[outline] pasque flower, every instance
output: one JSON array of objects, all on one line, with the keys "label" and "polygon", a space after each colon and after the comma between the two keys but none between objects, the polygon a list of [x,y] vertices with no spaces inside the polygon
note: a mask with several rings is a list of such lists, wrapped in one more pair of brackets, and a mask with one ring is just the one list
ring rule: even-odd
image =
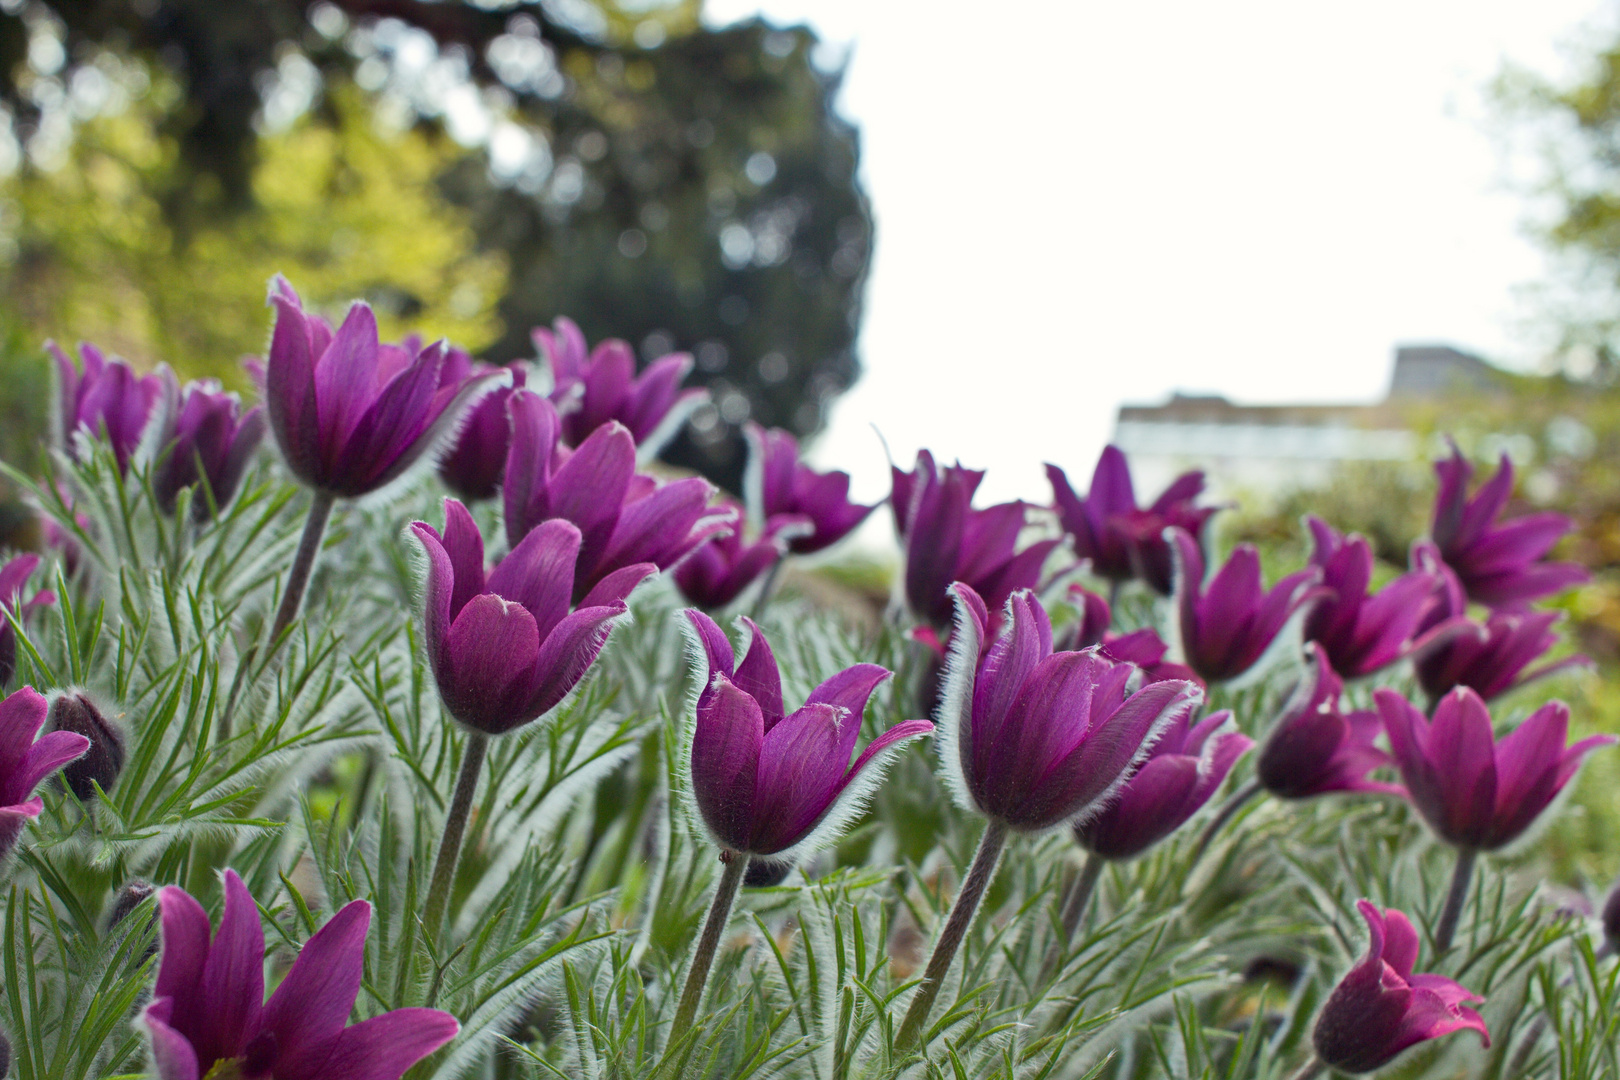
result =
[{"label": "pasque flower", "polygon": [[537,526],[486,576],[483,541],[476,524],[461,502],[446,497],[444,535],[422,521],[410,525],[427,556],[425,629],[429,658],[445,707],[455,719],[485,734],[500,734],[536,719],[559,702],[583,676],[602,650],[614,621],[628,612],[624,599],[655,567],[646,563],[627,566],[598,583],[570,613],[581,531],[568,521],[550,520]]},{"label": "pasque flower", "polygon": [[1443,696],[1431,720],[1393,689],[1380,688],[1373,694],[1389,738],[1392,753],[1413,803],[1437,836],[1460,849],[1491,851],[1507,845],[1524,833],[1574,775],[1587,752],[1616,741],[1615,736],[1597,735],[1566,747],[1569,712],[1563,702],[1548,702],[1497,742],[1487,707],[1476,692],[1461,687]]},{"label": "pasque flower", "polygon": [[263,408],[256,406],[242,413],[237,395],[222,391],[217,381],[203,380],[187,384],[176,408],[165,420],[151,483],[160,508],[166,513],[172,513],[180,490],[206,480],[207,492],[198,489],[192,500],[192,512],[197,521],[207,520],[213,507],[223,508],[232,500],[247,466],[265,434],[266,423]]},{"label": "pasque flower", "polygon": [[[468,410],[465,422],[452,448],[439,463],[439,476],[454,495],[469,503],[494,498],[499,492],[510,443],[510,422],[507,405],[512,390],[526,385],[527,369],[521,362],[504,366],[511,379],[511,387],[499,387],[484,396]],[[502,371],[489,365],[470,365],[470,369],[478,373]]]},{"label": "pasque flower", "polygon": [[1344,712],[1339,708],[1342,683],[1320,646],[1313,642],[1306,644],[1309,669],[1261,747],[1256,765],[1257,778],[1263,789],[1284,799],[1302,799],[1337,791],[1368,792],[1405,795],[1405,790],[1398,785],[1367,779],[1367,773],[1394,763],[1375,743],[1384,728],[1378,714],[1371,710]]},{"label": "pasque flower", "polygon": [[1356,904],[1370,931],[1368,954],[1338,983],[1319,1014],[1313,1033],[1313,1044],[1322,1062],[1346,1073],[1366,1073],[1380,1068],[1412,1045],[1465,1029],[1477,1031],[1485,1047],[1491,1044],[1482,1016],[1462,1003],[1483,1000],[1449,978],[1431,974],[1413,974],[1419,951],[1419,937],[1405,914],[1393,909],[1382,911],[1365,899]]},{"label": "pasque flower", "polygon": [[[1369,542],[1359,534],[1346,537],[1313,514],[1306,519],[1315,544],[1310,563],[1320,569],[1324,592],[1313,605],[1304,623],[1304,640],[1318,642],[1337,673],[1345,678],[1359,678],[1390,665],[1420,647],[1421,642],[1414,640],[1428,608],[1434,603],[1433,594],[1438,582],[1436,576],[1421,569],[1406,572],[1373,595],[1369,591],[1374,559]],[[1436,624],[1427,637],[1444,631]]]},{"label": "pasque flower", "polygon": [[1263,586],[1259,556],[1253,545],[1240,544],[1206,585],[1203,553],[1197,540],[1183,528],[1167,530],[1175,548],[1177,563],[1176,599],[1179,631],[1185,662],[1208,682],[1226,681],[1244,674],[1261,658],[1291,616],[1299,607],[1320,597],[1319,568],[1311,567],[1282,578],[1268,592]]},{"label": "pasque flower", "polygon": [[86,693],[70,690],[55,697],[49,707],[48,720],[50,731],[77,733],[89,741],[88,751],[63,768],[63,781],[79,800],[87,803],[94,799],[96,785],[104,791],[111,791],[123,768],[126,754],[125,739],[122,729],[116,722],[105,717]]},{"label": "pasque flower", "polygon": [[796,554],[808,554],[825,549],[851,533],[876,507],[851,502],[848,497],[850,476],[843,471],[818,472],[799,460],[798,440],[782,429],[766,429],[752,422],[744,426],[751,447],[750,486],[759,485],[752,493],[760,516],[767,524],[781,516],[798,516],[808,521],[810,528],[788,540],[788,550]]},{"label": "pasque flower", "polygon": [[271,283],[269,302],[277,313],[264,373],[265,395],[271,430],[288,467],[301,482],[328,495],[350,499],[386,487],[451,435],[466,406],[503,377],[495,371],[469,377],[465,355],[453,358],[443,340],[421,349],[413,338],[398,346],[379,342],[375,317],[367,304],[356,302],[336,332],[321,316],[304,313],[300,297],[279,274]]},{"label": "pasque flower", "polygon": [[194,898],[175,885],[160,890],[162,950],[152,1001],[141,1016],[152,1043],[152,1062],[159,1080],[203,1080],[214,1077],[247,1080],[398,1080],[408,1068],[455,1037],[460,1027],[452,1015],[435,1009],[411,1008],[395,1010],[351,1026],[347,1024],[360,990],[364,969],[364,945],[372,909],[366,901],[349,902],[307,941],[268,1001],[264,997],[264,936],[258,908],[239,875],[228,869],[224,876],[226,902],[221,922],[211,938],[209,916]]},{"label": "pasque flower", "polygon": [[634,564],[649,563],[662,570],[673,566],[710,538],[732,527],[730,511],[708,506],[714,487],[697,476],[662,484],[635,472],[636,447],[628,429],[612,419],[596,428],[572,452],[559,445],[559,418],[551,403],[529,389],[515,390],[508,401],[513,433],[504,480],[505,527],[509,545],[516,548],[532,528],[550,518],[563,518],[576,525],[581,536],[575,582],[576,600],[617,571]]},{"label": "pasque flower", "polygon": [[1163,534],[1168,526],[1184,528],[1196,538],[1217,508],[1195,506],[1194,501],[1203,490],[1204,476],[1200,470],[1180,475],[1148,508],[1138,508],[1126,456],[1116,446],[1106,446],[1095,469],[1088,495],[1082,498],[1076,494],[1062,469],[1048,463],[1046,470],[1054,492],[1055,508],[1065,531],[1072,537],[1076,556],[1090,561],[1092,572],[1116,583],[1138,578],[1165,596],[1172,589],[1172,556]]},{"label": "pasque flower", "polygon": [[[39,555],[27,554],[14,557],[0,566],[0,607],[21,621],[33,608],[55,604],[56,596],[51,590],[38,590],[26,602],[23,598],[28,579],[41,562]],[[15,631],[10,620],[0,613],[0,689],[8,684],[15,670],[17,641]]]},{"label": "pasque flower", "polygon": [[1254,741],[1231,726],[1232,714],[1226,709],[1195,723],[1196,701],[1187,701],[1153,743],[1147,757],[1131,771],[1114,799],[1073,826],[1075,836],[1082,849],[1112,861],[1134,858],[1175,831],[1205,805],[1222,784],[1233,765],[1252,747]]},{"label": "pasque flower", "polygon": [[767,520],[764,533],[753,540],[744,539],[742,523],[743,508],[733,502],[725,501],[720,504],[730,515],[731,531],[722,533],[699,547],[676,566],[671,576],[683,596],[694,605],[711,610],[726,607],[783,556],[792,536],[809,528],[803,517],[782,515]]},{"label": "pasque flower", "polygon": [[675,430],[686,415],[709,395],[703,389],[679,390],[694,364],[690,354],[671,353],[655,360],[637,377],[634,353],[628,343],[615,339],[604,340],[589,352],[583,332],[568,318],[557,318],[551,330],[535,327],[530,333],[540,356],[551,369],[554,384],[551,399],[562,415],[562,436],[569,446],[578,446],[604,422],[619,421],[643,450],[644,459]]},{"label": "pasque flower", "polygon": [[882,771],[872,767],[881,753],[905,740],[933,732],[932,722],[910,719],[885,730],[851,763],[868,697],[891,672],[875,664],[858,664],[829,678],[809,694],[804,706],[786,713],[778,667],[766,638],[750,620],[744,619],[752,639],[739,665],[723,630],[708,616],[691,608],[685,612],[707,668],[697,702],[691,754],[692,786],[700,816],[717,843],[725,850],[754,855],[773,855],[818,844],[831,837],[855,815]]},{"label": "pasque flower", "polygon": [[59,425],[65,450],[78,458],[77,433],[84,430],[92,438],[105,438],[112,448],[120,471],[125,470],[154,416],[154,411],[164,395],[164,381],[158,372],[138,377],[127,362],[117,357],[108,359],[100,349],[85,341],[78,347],[83,366],[76,365],[54,341],[45,343],[57,366],[60,398]]},{"label": "pasque flower", "polygon": [[16,841],[26,820],[35,818],[43,811],[43,801],[32,793],[40,781],[85,753],[91,747],[84,735],[63,731],[49,732],[35,739],[48,714],[48,706],[44,697],[30,687],[22,687],[0,701],[0,858],[8,853]]},{"label": "pasque flower", "polygon": [[892,507],[905,550],[904,590],[908,606],[918,619],[940,630],[951,624],[953,606],[949,588],[957,580],[971,587],[999,618],[1002,605],[1015,590],[1036,586],[1046,557],[1059,543],[1055,540],[1039,541],[1020,550],[1017,542],[1026,522],[1026,504],[1014,501],[975,511],[970,504],[984,473],[957,466],[938,467],[929,451],[921,450],[912,473],[892,468]]},{"label": "pasque flower", "polygon": [[1497,521],[1512,495],[1514,474],[1511,459],[1503,453],[1497,472],[1470,498],[1466,492],[1474,469],[1453,442],[1452,457],[1435,462],[1439,485],[1430,532],[1442,558],[1456,573],[1471,600],[1496,608],[1523,606],[1536,599],[1554,594],[1590,579],[1585,569],[1574,563],[1548,561],[1546,557],[1557,541],[1574,527],[1567,517],[1553,512],[1536,513],[1505,521]]},{"label": "pasque flower", "polygon": [[1189,681],[1202,685],[1202,681],[1190,667],[1164,660],[1169,647],[1151,626],[1123,633],[1116,633],[1110,630],[1112,619],[1111,609],[1106,599],[1078,584],[1069,585],[1069,597],[1081,608],[1081,617],[1066,635],[1058,651],[1072,651],[1099,645],[1104,656],[1133,664],[1142,670],[1145,680],[1150,683],[1169,679]]}]

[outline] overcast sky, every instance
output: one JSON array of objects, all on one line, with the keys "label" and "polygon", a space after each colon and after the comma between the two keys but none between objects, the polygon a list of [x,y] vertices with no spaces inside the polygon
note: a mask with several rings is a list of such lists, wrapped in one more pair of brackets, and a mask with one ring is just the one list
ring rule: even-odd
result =
[{"label": "overcast sky", "polygon": [[1535,363],[1514,288],[1538,277],[1542,257],[1524,233],[1527,201],[1504,185],[1501,156],[1489,133],[1485,87],[1506,60],[1554,74],[1598,8],[1591,0],[1378,0],[1351,6],[1244,0],[1117,4],[1098,0],[898,3],[881,0],[707,0],[707,18],[716,25],[762,13],[778,24],[810,23],[825,40],[852,47],[841,110],[861,127],[862,169],[878,225],[861,349],[866,375],[839,403],[812,457],[853,473],[857,494],[874,499],[887,492],[886,466],[873,424],[907,465],[920,445],[988,471],[985,496],[1048,499],[1042,460],[1087,476],[1121,402],[1157,402],[1179,387],[1253,402],[1371,400],[1382,396],[1396,342],[1447,342],[1520,367]]}]

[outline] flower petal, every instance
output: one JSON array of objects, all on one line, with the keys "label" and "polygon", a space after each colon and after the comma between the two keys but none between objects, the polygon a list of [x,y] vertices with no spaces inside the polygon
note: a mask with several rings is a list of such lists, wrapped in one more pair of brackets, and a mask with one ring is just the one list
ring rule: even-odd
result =
[{"label": "flower petal", "polygon": [[521,604],[487,592],[471,599],[452,623],[444,645],[449,667],[448,676],[438,675],[439,690],[451,714],[464,723],[491,734],[502,733],[534,718],[528,707],[536,677],[551,674],[537,669],[542,644],[534,616]]},{"label": "flower petal", "polygon": [[459,1024],[451,1014],[435,1009],[404,1007],[347,1028],[323,1050],[318,1061],[312,1058],[277,1066],[276,1080],[310,1080],[399,1080],[411,1066],[451,1041],[459,1032]]},{"label": "flower petal", "polygon": [[559,518],[547,521],[534,528],[497,566],[486,583],[489,591],[522,604],[534,618],[539,640],[543,640],[568,612],[574,588],[575,568],[580,550],[580,530],[571,522]]},{"label": "flower petal", "polygon": [[157,997],[144,1011],[141,1018],[151,1038],[152,1066],[159,1080],[199,1080],[200,1070],[196,1052],[190,1041],[168,1023],[174,1002],[169,997]]},{"label": "flower petal", "polygon": [[345,1028],[361,986],[364,963],[364,943],[371,916],[371,904],[357,899],[340,910],[305,943],[289,971],[266,1005],[261,1028],[275,1035],[278,1055],[295,1060],[309,1047],[335,1037]]},{"label": "flower petal", "polygon": [[752,837],[759,762],[765,734],[763,714],[757,701],[731,683],[724,673],[712,673],[709,688],[698,701],[691,755],[691,769],[694,795],[702,817],[719,842],[735,851],[747,850]]},{"label": "flower petal", "polygon": [[733,681],[738,688],[755,699],[762,711],[766,733],[786,714],[779,670],[769,643],[757,625],[744,616],[741,621],[745,624],[751,635],[748,651],[738,666]]},{"label": "flower petal", "polygon": [[860,719],[829,703],[802,706],[765,731],[758,757],[749,851],[759,854],[773,854],[800,841],[826,809],[843,782],[849,763],[847,728],[858,734]]},{"label": "flower petal", "polygon": [[264,938],[257,904],[234,869],[224,871],[225,909],[220,925],[208,952],[198,985],[209,1023],[201,1033],[191,1035],[199,1062],[239,1056],[249,1035],[257,1029],[264,1000],[263,966]]}]

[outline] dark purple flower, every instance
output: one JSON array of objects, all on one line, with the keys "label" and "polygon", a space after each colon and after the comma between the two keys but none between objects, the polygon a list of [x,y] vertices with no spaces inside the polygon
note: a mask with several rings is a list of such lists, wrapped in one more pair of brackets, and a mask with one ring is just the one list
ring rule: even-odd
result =
[{"label": "dark purple flower", "polygon": [[1058,651],[1072,651],[1099,645],[1104,656],[1133,664],[1142,670],[1146,681],[1182,680],[1204,685],[1198,675],[1185,665],[1164,661],[1169,647],[1150,626],[1123,633],[1116,633],[1109,629],[1112,619],[1110,606],[1104,598],[1080,585],[1069,585],[1070,598],[1081,608],[1081,619],[1066,636]]},{"label": "dark purple flower", "polygon": [[1077,820],[1104,807],[1166,724],[1202,695],[1194,684],[1172,680],[1152,683],[1129,695],[1126,688],[1137,670],[1133,665],[1109,659],[1096,649],[1053,653],[1051,627],[1045,610],[1027,589],[1009,598],[1003,631],[985,646],[991,623],[984,601],[968,585],[952,585],[959,614],[940,717],[942,728],[941,754],[960,802],[1017,831],[1036,831]]},{"label": "dark purple flower", "polygon": [[1306,519],[1315,544],[1310,564],[1321,569],[1321,580],[1327,591],[1314,604],[1304,623],[1304,640],[1319,642],[1339,676],[1354,679],[1373,673],[1407,656],[1422,644],[1415,638],[1429,608],[1434,604],[1433,594],[1438,582],[1435,575],[1415,569],[1393,580],[1375,594],[1369,594],[1374,558],[1368,541],[1360,535],[1344,536],[1313,514]]},{"label": "dark purple flower", "polygon": [[933,732],[927,720],[907,720],[886,730],[851,763],[868,697],[891,672],[874,664],[858,664],[831,677],[813,690],[802,707],[786,715],[779,671],[767,641],[754,623],[744,618],[752,639],[740,666],[722,629],[707,616],[689,608],[686,613],[707,666],[697,703],[691,755],[692,788],[702,820],[722,849],[771,856],[796,848],[783,862],[835,838],[859,811],[882,770],[866,770],[883,751],[907,739]]},{"label": "dark purple flower", "polygon": [[1048,463],[1046,471],[1053,488],[1055,506],[1065,531],[1073,537],[1076,556],[1090,561],[1092,573],[1115,582],[1139,579],[1164,596],[1172,589],[1172,555],[1163,535],[1166,527],[1177,526],[1200,538],[1205,523],[1218,508],[1193,505],[1205,485],[1202,471],[1183,473],[1147,508],[1138,508],[1127,460],[1120,449],[1109,444],[1100,456],[1087,497],[1077,496],[1062,469]]},{"label": "dark purple flower", "polygon": [[1265,790],[1283,799],[1305,799],[1335,791],[1370,792],[1406,796],[1401,786],[1367,779],[1367,773],[1394,763],[1374,742],[1384,729],[1378,713],[1371,711],[1341,712],[1339,701],[1342,683],[1319,646],[1309,642],[1305,647],[1311,670],[1282,709],[1282,714],[1261,748],[1257,762],[1257,778]]},{"label": "dark purple flower", "polygon": [[[500,387],[486,395],[468,410],[466,420],[452,448],[439,463],[439,475],[453,494],[468,503],[494,498],[499,492],[508,454],[510,439],[510,422],[507,403],[513,389],[526,385],[527,369],[521,362],[504,366],[511,379],[511,387]],[[471,366],[478,373],[504,370],[481,364]]]},{"label": "dark purple flower", "polygon": [[1015,591],[1036,586],[1046,557],[1059,543],[1055,540],[1039,541],[1020,550],[1017,543],[1026,523],[1026,503],[1012,502],[974,511],[970,501],[984,473],[955,466],[938,468],[928,450],[922,450],[911,474],[892,467],[892,505],[905,550],[904,590],[908,605],[918,619],[941,631],[952,623],[953,607],[949,586],[957,580],[971,587],[998,617],[1006,600]]},{"label": "dark purple flower", "polygon": [[381,343],[370,306],[356,302],[336,332],[321,316],[305,314],[299,296],[279,274],[271,282],[269,302],[276,308],[275,325],[264,370],[264,390],[272,434],[289,468],[302,483],[331,495],[353,499],[389,485],[451,436],[468,405],[502,378],[496,371],[469,377],[465,355],[451,357],[443,340],[422,349],[414,338],[397,345]]},{"label": "dark purple flower", "polygon": [[555,384],[550,398],[562,416],[562,438],[569,446],[579,446],[594,430],[611,420],[623,424],[646,459],[677,430],[688,414],[709,395],[703,389],[680,390],[680,385],[694,365],[691,355],[684,353],[669,354],[651,362],[638,377],[633,349],[623,340],[606,339],[588,353],[585,336],[570,319],[558,317],[552,330],[536,327],[530,333],[542,360],[548,364]]},{"label": "dark purple flower", "polygon": [[727,606],[783,556],[793,536],[807,529],[809,524],[800,516],[784,516],[768,519],[765,532],[753,541],[744,540],[742,522],[743,508],[734,502],[724,501],[719,505],[730,514],[731,532],[722,533],[696,549],[675,568],[671,576],[683,596],[698,607],[713,610]]},{"label": "dark purple flower", "polygon": [[207,491],[197,490],[192,499],[193,518],[202,522],[210,516],[211,507],[224,508],[232,499],[248,464],[264,436],[266,424],[263,408],[256,406],[241,414],[238,395],[221,391],[218,382],[203,380],[187,384],[176,410],[166,417],[151,484],[162,511],[172,514],[180,490],[206,480]]},{"label": "dark purple flower", "polygon": [[1611,951],[1620,951],[1620,882],[1611,887],[1600,912],[1600,920],[1605,939]]},{"label": "dark purple flower", "polygon": [[570,599],[576,593],[575,570],[580,543],[580,530],[564,519],[537,524],[486,578],[483,542],[475,521],[460,502],[446,497],[444,536],[422,521],[410,525],[428,557],[425,604],[426,643],[435,678],[447,710],[456,720],[487,734],[500,734],[536,719],[557,704],[582,678],[602,650],[614,621],[628,612],[624,599],[655,568],[649,564],[628,565],[597,584],[570,613]]},{"label": "dark purple flower", "polygon": [[161,889],[162,952],[152,1001],[141,1016],[151,1038],[153,1066],[160,1080],[204,1080],[215,1077],[248,1080],[398,1080],[408,1068],[455,1037],[460,1027],[452,1015],[435,1009],[401,1008],[348,1027],[364,974],[364,946],[372,909],[366,901],[351,901],[310,937],[267,1002],[264,996],[264,937],[258,908],[238,874],[225,871],[225,912],[211,940],[209,916],[193,897],[175,885]]},{"label": "dark purple flower", "polygon": [[1482,1016],[1461,1003],[1483,1000],[1452,980],[1438,975],[1412,973],[1419,953],[1419,937],[1405,914],[1393,909],[1382,911],[1365,899],[1356,903],[1371,932],[1368,953],[1336,986],[1318,1017],[1312,1039],[1320,1059],[1332,1068],[1351,1073],[1368,1073],[1381,1067],[1412,1045],[1465,1029],[1477,1031],[1485,1048],[1491,1044]]},{"label": "dark purple flower", "polygon": [[1284,577],[1268,591],[1264,589],[1258,553],[1252,545],[1241,543],[1208,582],[1204,583],[1205,563],[1198,541],[1186,531],[1178,528],[1168,531],[1176,549],[1178,626],[1185,662],[1210,683],[1228,681],[1245,673],[1260,659],[1295,611],[1323,594],[1318,584],[1320,570],[1314,566]]},{"label": "dark purple flower", "polygon": [[23,687],[0,701],[0,859],[9,852],[16,842],[25,821],[38,817],[43,809],[43,801],[32,793],[40,781],[85,753],[91,744],[83,735],[56,730],[34,739],[49,714],[46,699],[30,687]]},{"label": "dark purple flower", "polygon": [[54,341],[45,343],[57,366],[60,398],[59,424],[63,447],[77,460],[80,456],[76,442],[77,433],[84,430],[93,439],[105,438],[110,444],[121,472],[127,469],[131,457],[139,445],[164,392],[163,378],[158,372],[138,377],[128,363],[120,358],[107,359],[100,349],[86,341],[79,344],[82,371]]},{"label": "dark purple flower", "polygon": [[1486,705],[1474,691],[1462,687],[1443,696],[1431,720],[1393,689],[1379,688],[1374,695],[1397,764],[1412,801],[1434,832],[1449,844],[1469,850],[1495,850],[1515,840],[1536,820],[1574,775],[1586,753],[1617,741],[1614,736],[1598,735],[1566,747],[1569,710],[1562,702],[1549,702],[1525,719],[1516,729],[1497,742]]},{"label": "dark purple flower", "polygon": [[[30,599],[23,601],[23,595],[28,579],[41,561],[38,555],[26,554],[14,557],[0,566],[0,608],[21,621],[36,607],[54,605],[56,597],[53,591],[40,589]],[[16,661],[16,635],[10,620],[0,613],[0,689],[8,684],[15,671]]]},{"label": "dark purple flower", "polygon": [[1470,599],[1494,608],[1519,607],[1590,580],[1587,571],[1575,563],[1547,561],[1546,557],[1558,540],[1574,527],[1567,517],[1550,511],[1497,522],[1513,492],[1513,466],[1508,456],[1503,454],[1496,474],[1470,498],[1466,494],[1473,468],[1453,442],[1451,458],[1434,463],[1439,481],[1431,532],[1442,559],[1455,571]]},{"label": "dark purple flower", "polygon": [[1196,701],[1187,701],[1153,743],[1147,757],[1129,773],[1117,796],[1094,814],[1081,819],[1073,828],[1077,842],[1086,850],[1109,860],[1132,859],[1171,834],[1196,813],[1221,786],[1234,763],[1253,746],[1253,740],[1232,727],[1230,710],[1220,711],[1195,724]]},{"label": "dark purple flower", "polygon": [[51,702],[48,716],[49,730],[77,733],[89,741],[89,751],[63,769],[63,778],[68,788],[81,802],[88,803],[94,799],[97,785],[104,792],[111,791],[122,770],[126,756],[125,739],[122,729],[116,722],[106,718],[86,694],[74,690],[57,695]]},{"label": "dark purple flower", "polygon": [[852,503],[848,497],[850,475],[841,471],[819,473],[800,461],[798,443],[791,434],[780,429],[766,429],[752,422],[744,427],[751,446],[750,480],[759,485],[755,497],[760,517],[767,521],[780,516],[799,516],[809,521],[811,529],[790,539],[788,549],[797,555],[818,552],[841,540],[861,524],[877,506]]}]

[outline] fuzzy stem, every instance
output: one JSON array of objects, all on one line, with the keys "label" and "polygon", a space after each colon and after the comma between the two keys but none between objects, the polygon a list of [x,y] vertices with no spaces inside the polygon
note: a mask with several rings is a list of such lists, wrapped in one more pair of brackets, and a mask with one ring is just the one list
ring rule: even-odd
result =
[{"label": "fuzzy stem", "polygon": [[724,867],[712,904],[687,977],[671,1030],[671,1039],[677,1039],[690,1028],[702,999],[710,969],[737,893],[743,880],[749,860],[749,855],[723,850],[720,857]]},{"label": "fuzzy stem", "polygon": [[1218,833],[1243,806],[1262,791],[1262,786],[1259,780],[1253,780],[1235,791],[1221,807],[1202,833],[1187,866],[1188,873],[1197,865]]},{"label": "fuzzy stem", "polygon": [[469,733],[454,794],[445,822],[444,831],[437,855],[423,917],[424,931],[430,941],[437,941],[448,903],[471,806],[488,747],[488,735],[475,731]]},{"label": "fuzzy stem", "polygon": [[1119,625],[1118,606],[1124,582],[1119,579],[1109,579],[1108,601],[1110,612],[1110,622],[1114,625]]},{"label": "fuzzy stem", "polygon": [[1312,1080],[1323,1072],[1327,1066],[1318,1058],[1313,1056],[1311,1060],[1290,1079],[1293,1080]]},{"label": "fuzzy stem", "polygon": [[751,617],[756,623],[760,621],[766,609],[777,584],[781,571],[786,560],[786,555],[782,554],[773,562],[765,578],[754,604]]},{"label": "fuzzy stem", "polygon": [[895,1043],[896,1051],[903,1053],[913,1047],[920,1037],[935,1000],[993,874],[1007,838],[1007,827],[992,819],[987,824],[971,868],[963,884],[933,952],[923,977],[904,1019]]},{"label": "fuzzy stem", "polygon": [[1472,849],[1460,849],[1449,891],[1435,934],[1435,947],[1438,955],[1449,951],[1455,935],[1470,886],[1478,852]]},{"label": "fuzzy stem", "polygon": [[1073,883],[1066,898],[1062,913],[1062,938],[1065,945],[1071,942],[1091,899],[1105,865],[1105,859],[1094,853],[1088,853],[1080,874]]}]

